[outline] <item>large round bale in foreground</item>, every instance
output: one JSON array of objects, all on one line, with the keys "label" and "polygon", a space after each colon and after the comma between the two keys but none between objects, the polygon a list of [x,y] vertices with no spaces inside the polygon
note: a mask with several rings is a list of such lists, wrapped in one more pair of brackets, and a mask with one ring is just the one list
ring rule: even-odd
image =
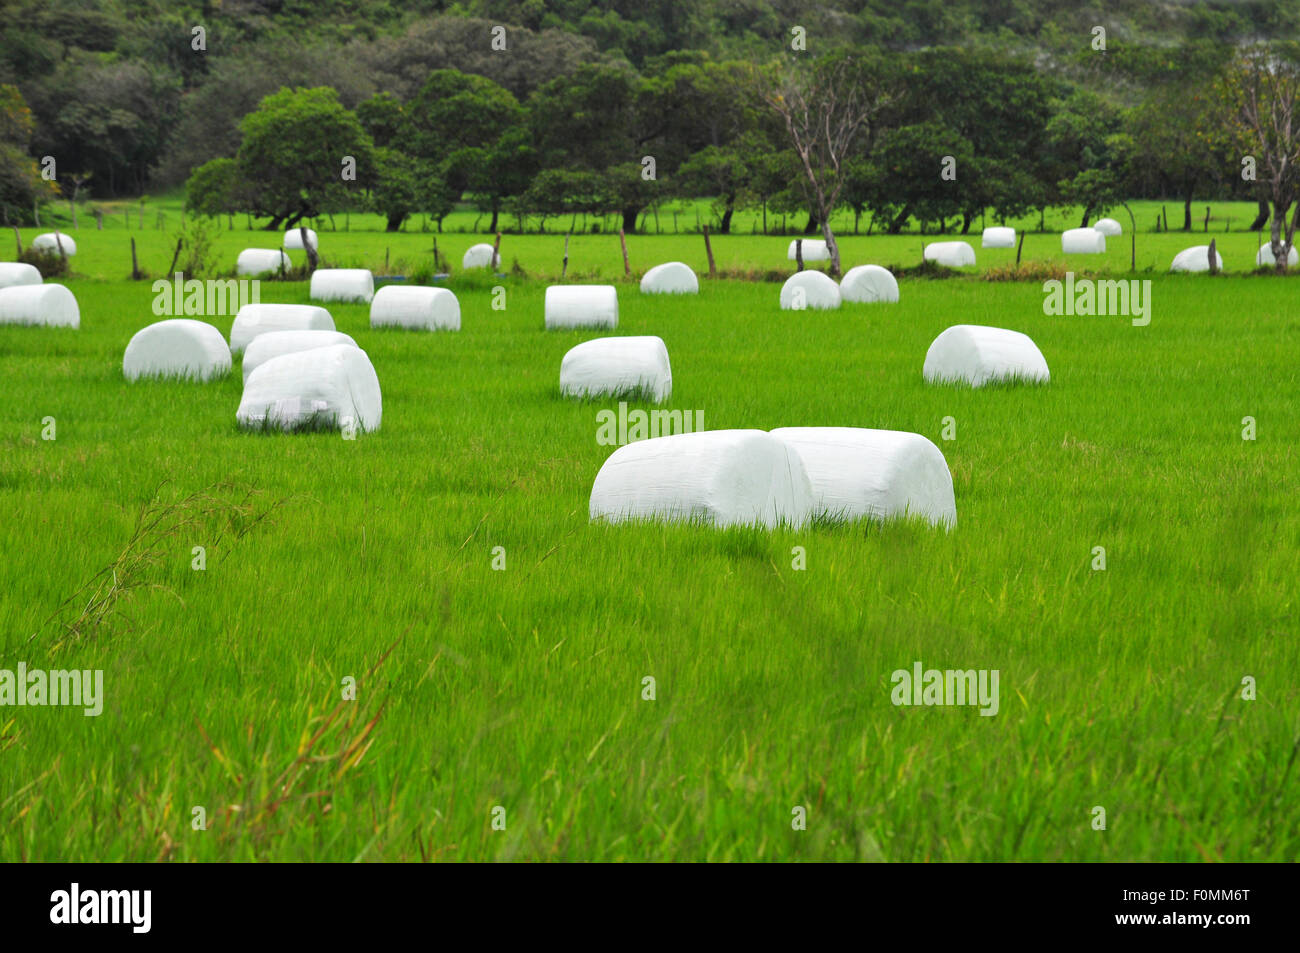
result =
[{"label": "large round bale in foreground", "polygon": [[569,350],[563,358],[560,371],[561,392],[567,396],[619,395],[637,391],[645,392],[653,402],[661,402],[671,395],[672,378],[668,352],[662,339],[656,336],[602,337],[581,343]]},{"label": "large round bale in foreground", "polygon": [[779,298],[781,310],[836,309],[841,306],[841,297],[840,286],[830,277],[824,273],[816,270],[805,270],[797,273],[786,280],[781,289]]},{"label": "large round bale in foreground", "polygon": [[21,285],[0,289],[0,325],[7,324],[38,326],[55,326],[79,328],[80,324],[79,306],[73,293],[62,284],[41,284],[37,285]]},{"label": "large round bale in foreground", "polygon": [[47,253],[57,254],[61,253],[67,256],[75,256],[77,249],[76,242],[69,236],[60,232],[50,232],[36,236],[31,243],[31,248]]},{"label": "large round bale in foreground", "polygon": [[[1256,267],[1273,267],[1277,263],[1270,242],[1261,245],[1257,253],[1256,262]],[[1300,253],[1293,244],[1287,255],[1288,268],[1300,264]]]},{"label": "large round bale in foreground", "polygon": [[310,299],[315,300],[370,303],[374,296],[374,283],[372,273],[366,269],[317,269],[312,275],[310,283]]},{"label": "large round bale in foreground", "polygon": [[[317,232],[309,228],[303,229],[297,227],[286,230],[284,235],[283,244],[284,248],[290,250],[305,250],[309,245],[313,249],[319,249]],[[304,245],[302,233],[305,229],[308,244]]]},{"label": "large round bale in foreground", "polygon": [[286,354],[339,345],[357,347],[353,338],[343,332],[324,330],[290,330],[270,332],[258,335],[247,345],[242,362],[242,372],[245,382],[254,370],[269,360]]},{"label": "large round bale in foreground", "polygon": [[256,336],[269,332],[291,330],[335,330],[334,320],[326,309],[312,305],[255,303],[242,306],[232,324],[230,335],[230,350],[235,353],[242,352]]},{"label": "large round bale in foreground", "polygon": [[123,359],[123,373],[128,381],[148,377],[185,379],[203,382],[227,375],[232,367],[231,352],[221,332],[211,324],[187,318],[165,319],[147,326],[134,334],[127,345]]},{"label": "large round bale in foreground", "polygon": [[618,321],[618,304],[616,287],[610,285],[554,285],[546,288],[544,303],[544,319],[546,329],[564,329],[588,327],[605,328],[616,328]]},{"label": "large round bale in foreground", "polygon": [[687,265],[681,262],[668,262],[653,267],[646,272],[640,283],[640,291],[647,294],[696,294],[699,290],[699,281],[694,271]]},{"label": "large round bale in foreground", "polygon": [[932,242],[924,247],[924,260],[952,268],[976,265],[976,258],[973,248],[965,241]]},{"label": "large round bale in foreground", "polygon": [[1095,230],[1109,237],[1120,236],[1123,234],[1122,225],[1116,220],[1112,218],[1101,218],[1092,226]]},{"label": "large round bale in foreground", "polygon": [[982,248],[1015,248],[1016,236],[1014,227],[998,226],[984,228],[982,235]]},{"label": "large round bale in foreground", "polygon": [[462,268],[467,270],[477,268],[493,268],[499,266],[499,255],[492,244],[480,243],[472,246],[465,252],[462,261]]},{"label": "large round bale in foreground", "polygon": [[952,478],[943,454],[928,438],[914,433],[886,430],[839,427],[791,427],[772,430],[771,434],[794,447],[806,468],[813,491],[815,512],[837,519],[921,517],[932,524],[952,527],[957,520]]},{"label": "large round bale in foreground", "polygon": [[839,290],[843,300],[855,303],[894,303],[899,301],[899,289],[897,281],[891,272],[881,266],[871,264],[857,266],[849,270],[840,281]]},{"label": "large round bale in foreground", "polygon": [[1050,378],[1048,366],[1040,350],[1027,335],[1011,330],[984,326],[956,325],[946,329],[930,345],[924,362],[923,377],[930,383],[964,383],[976,388],[992,382],[1047,382]]},{"label": "large round bale in foreground", "polygon": [[758,430],[724,430],[677,434],[631,443],[617,449],[603,464],[592,486],[589,508],[590,519],[616,522],[631,520],[700,521],[718,526],[759,525],[770,528],[782,524],[798,527],[807,523],[813,508],[812,488],[803,463],[791,445]]},{"label": "large round bale in foreground", "polygon": [[1106,235],[1094,228],[1077,228],[1064,231],[1061,237],[1063,254],[1098,254],[1106,251]]},{"label": "large round bale in foreground", "polygon": [[237,414],[238,423],[246,428],[313,429],[355,429],[367,432],[379,429],[382,415],[381,393],[376,373],[366,353],[354,346],[336,345],[285,354],[271,359],[256,368],[247,378]]},{"label": "large round bale in foreground", "polygon": [[250,248],[240,252],[237,258],[236,271],[238,275],[253,276],[280,272],[291,268],[291,262],[287,254],[279,249]]},{"label": "large round bale in foreground", "polygon": [[799,251],[804,262],[813,261],[830,260],[830,253],[826,241],[821,239],[803,239],[801,240],[792,240],[788,248],[788,260],[796,261],[798,257],[796,253],[796,245],[801,241],[802,245]]},{"label": "large round bale in foreground", "polygon": [[0,266],[0,288],[28,285],[37,285],[43,283],[43,279],[38,269],[31,264],[20,262],[2,262]]},{"label": "large round bale in foreground", "polygon": [[[1172,261],[1170,271],[1192,273],[1208,272],[1210,269],[1208,245],[1200,245],[1187,248],[1179,252]],[[1215,254],[1217,271],[1222,271],[1224,267],[1223,258],[1216,250]]]},{"label": "large round bale in foreground", "polygon": [[454,293],[445,288],[421,286],[386,285],[375,294],[370,307],[370,327],[375,328],[387,326],[429,331],[440,330],[459,331],[461,326],[459,302]]}]

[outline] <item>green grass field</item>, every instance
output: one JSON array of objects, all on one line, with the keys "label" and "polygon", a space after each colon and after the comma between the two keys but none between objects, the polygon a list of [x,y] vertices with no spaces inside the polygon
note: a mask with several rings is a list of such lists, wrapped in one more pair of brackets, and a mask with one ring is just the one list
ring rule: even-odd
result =
[{"label": "green grass field", "polygon": [[[0,708],[0,860],[994,860],[1295,861],[1300,854],[1297,586],[1300,540],[1295,449],[1300,436],[1300,283],[1236,275],[1252,266],[1257,236],[1213,231],[1230,275],[1165,277],[1173,253],[1204,236],[1138,234],[1138,270],[1152,269],[1152,319],[1044,316],[1040,283],[903,279],[900,304],[781,313],[773,282],[705,281],[698,299],[648,298],[622,283],[619,334],[659,334],[672,354],[675,408],[701,410],[709,429],[831,424],[919,431],[942,448],[954,477],[959,525],[948,534],[905,523],[768,531],[588,524],[588,492],[610,448],[596,443],[598,403],[562,400],[556,381],[565,350],[597,334],[542,331],[542,280],[452,276],[464,320],[461,333],[370,331],[366,306],[331,306],[336,323],[371,355],[384,391],[383,429],[348,441],[336,434],[256,435],[236,429],[240,374],[209,385],[123,381],[120,357],[131,334],[153,320],[149,283],[127,281],[133,235],[146,271],[164,273],[176,232],[86,227],[68,284],[81,302],[81,330],[0,327],[0,667],[104,669],[106,699],[99,718],[68,708]],[[952,323],[992,324],[1030,333],[1052,367],[1048,387],[973,390],[925,385],[920,370],[929,341]],[[889,675],[920,660],[927,668],[998,669],[1001,711],[893,706]],[[432,234],[322,233],[329,264],[406,267],[424,259]],[[716,237],[719,268],[788,271],[784,237]],[[845,263],[916,264],[922,237],[845,237]],[[502,256],[533,276],[558,273],[562,238],[506,235]],[[629,237],[634,270],[674,257],[705,267],[699,235]],[[617,236],[573,239],[569,275],[622,277]],[[278,246],[279,236],[234,231],[217,239],[226,268],[247,245]],[[1024,257],[1066,265],[1055,234],[1027,236]],[[307,302],[305,283],[263,283],[262,300]],[[1127,271],[1127,237],[1086,269]],[[456,263],[475,236],[447,232],[438,246]],[[982,252],[979,268],[1014,261],[1014,252]],[[507,288],[507,310],[490,309],[495,284]],[[206,570],[191,569],[193,547],[206,547]],[[807,830],[792,830],[794,807],[807,808]],[[1257,440],[1242,440],[1243,417],[1256,419]],[[358,679],[355,701],[341,701],[346,677]],[[1093,830],[1093,807],[1106,808],[1106,831]],[[1257,680],[1257,698],[1241,699],[1244,677]],[[792,569],[793,547],[806,549],[806,570]]]}]

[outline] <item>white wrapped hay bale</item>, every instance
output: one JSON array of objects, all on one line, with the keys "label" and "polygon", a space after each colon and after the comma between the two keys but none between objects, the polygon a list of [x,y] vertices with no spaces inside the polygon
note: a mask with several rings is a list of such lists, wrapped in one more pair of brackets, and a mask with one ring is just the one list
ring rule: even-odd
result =
[{"label": "white wrapped hay bale", "polygon": [[950,527],[957,521],[952,478],[943,454],[930,440],[919,434],[897,431],[839,427],[792,427],[773,430],[771,434],[794,447],[805,466],[813,491],[815,512],[835,518],[857,519],[863,517],[882,520],[907,516],[922,517],[932,524]]},{"label": "white wrapped hay bale", "polygon": [[878,265],[871,264],[853,267],[842,278],[839,287],[841,296],[844,301],[859,303],[894,303],[899,301],[899,288],[896,278],[886,269]]},{"label": "white wrapped hay bale", "polygon": [[[1208,272],[1210,269],[1208,245],[1200,245],[1187,248],[1177,254],[1173,260],[1170,270],[1174,272],[1182,272],[1193,273]],[[1217,270],[1221,272],[1224,267],[1223,258],[1216,250],[1215,254]]]},{"label": "white wrapped hay bale", "polygon": [[931,261],[943,266],[955,268],[976,265],[976,260],[973,248],[966,241],[947,241],[931,243],[925,246],[924,255],[924,260]]},{"label": "white wrapped hay bale", "polygon": [[1047,364],[1040,350],[1026,334],[1010,330],[984,326],[958,325],[947,328],[930,345],[924,362],[923,376],[929,383],[964,383],[974,387],[999,381],[1047,382],[1050,376]]},{"label": "white wrapped hay bale", "polygon": [[312,273],[310,284],[310,298],[314,300],[370,303],[374,296],[374,283],[372,273],[366,269],[319,269]]},{"label": "white wrapped hay bale", "polygon": [[[1257,253],[1256,262],[1256,267],[1273,267],[1277,262],[1272,250],[1270,241],[1261,245]],[[1300,264],[1300,253],[1293,244],[1287,255],[1287,265],[1291,267]]]},{"label": "white wrapped hay bale", "polygon": [[1098,254],[1106,251],[1106,235],[1093,228],[1077,228],[1067,230],[1061,234],[1063,254]]},{"label": "white wrapped hay bale", "polygon": [[656,336],[602,337],[581,343],[568,351],[563,358],[560,373],[561,392],[567,396],[616,395],[638,390],[646,392],[654,402],[664,401],[671,395],[672,378],[668,352],[662,339]]},{"label": "white wrapped hay bale", "polygon": [[236,271],[238,275],[247,276],[254,276],[275,273],[291,268],[291,262],[287,254],[279,249],[270,249],[250,248],[240,252],[237,258]]},{"label": "white wrapped hay bale", "polygon": [[60,232],[52,232],[39,235],[32,240],[31,248],[48,253],[57,254],[61,253],[67,256],[72,256],[76,254],[76,242],[69,236]]},{"label": "white wrapped hay bale", "polygon": [[653,267],[646,272],[640,283],[640,292],[648,294],[696,294],[699,290],[699,283],[697,275],[688,265],[680,262],[668,262]]},{"label": "white wrapped hay bale", "polygon": [[802,241],[801,255],[804,262],[826,260],[830,260],[830,252],[826,241],[821,239],[805,239],[801,240],[792,240],[788,249],[788,260],[797,261],[796,246],[798,241]]},{"label": "white wrapped hay bale", "polygon": [[0,266],[0,288],[24,285],[37,285],[43,283],[43,279],[38,269],[31,264],[19,262],[2,262]]},{"label": "white wrapped hay bale", "polygon": [[286,354],[339,345],[357,347],[353,338],[342,332],[326,330],[288,330],[284,331],[274,331],[256,336],[248,345],[242,361],[242,373],[245,382],[256,368],[272,359]]},{"label": "white wrapped hay bale", "polygon": [[303,428],[378,430],[382,415],[381,393],[376,373],[366,353],[354,346],[335,345],[327,347],[289,353],[271,359],[260,365],[247,378],[237,414],[239,425],[249,428],[272,427],[287,430]]},{"label": "white wrapped hay bale", "polygon": [[590,518],[616,522],[632,519],[676,521],[698,520],[718,526],[761,525],[770,528],[782,523],[796,527],[806,524],[813,509],[812,489],[802,461],[791,445],[758,430],[725,430],[677,434],[634,442],[617,449],[603,464],[593,484],[589,507]]},{"label": "white wrapped hay bale", "polygon": [[825,273],[814,270],[805,270],[797,273],[785,281],[780,292],[780,306],[781,310],[835,309],[840,307],[842,298],[839,285]]},{"label": "white wrapped hay bale", "polygon": [[494,268],[499,266],[499,257],[493,245],[484,243],[472,245],[465,253],[462,260],[462,268],[466,270],[477,268]]},{"label": "white wrapped hay bale", "polygon": [[188,379],[204,382],[226,375],[231,370],[232,359],[230,350],[220,331],[210,324],[187,318],[165,319],[147,326],[134,334],[127,345],[123,359],[123,373],[128,381],[147,377]]},{"label": "white wrapped hay bale", "polygon": [[371,303],[370,327],[396,327],[426,331],[443,330],[459,331],[461,326],[459,302],[454,293],[445,288],[422,286],[386,285],[376,293]]},{"label": "white wrapped hay bale", "polygon": [[256,336],[269,332],[291,330],[335,330],[334,321],[327,310],[318,306],[308,305],[256,303],[242,306],[234,319],[230,334],[230,348],[233,353],[242,352]]},{"label": "white wrapped hay bale", "polygon": [[1013,227],[996,226],[984,228],[982,235],[982,248],[1014,248],[1016,243],[1016,233]]},{"label": "white wrapped hay bale", "polygon": [[587,327],[616,328],[618,320],[618,304],[616,287],[610,285],[556,285],[546,288],[544,307],[546,329],[563,329]]},{"label": "white wrapped hay bale", "polygon": [[80,324],[79,306],[73,293],[62,284],[42,284],[36,285],[19,285],[0,289],[0,324],[9,324],[39,326],[56,326],[78,328]]},{"label": "white wrapped hay bale", "polygon": [[305,229],[308,244],[304,245],[302,234],[303,229],[296,227],[286,230],[284,236],[283,247],[288,250],[305,250],[308,245],[313,249],[319,249],[317,232],[309,228]]},{"label": "white wrapped hay bale", "polygon": [[1094,224],[1093,228],[1097,231],[1109,237],[1121,236],[1123,233],[1122,225],[1116,220],[1112,218],[1101,218]]}]

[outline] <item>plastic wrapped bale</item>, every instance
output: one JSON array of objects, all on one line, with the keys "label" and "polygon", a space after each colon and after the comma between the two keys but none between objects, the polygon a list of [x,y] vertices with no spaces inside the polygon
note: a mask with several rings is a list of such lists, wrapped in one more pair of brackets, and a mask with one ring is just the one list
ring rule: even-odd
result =
[{"label": "plastic wrapped bale", "polygon": [[374,284],[372,272],[365,269],[318,269],[312,275],[310,283],[310,298],[314,300],[370,303],[374,296]]},{"label": "plastic wrapped bale", "polygon": [[1064,231],[1061,237],[1063,254],[1097,254],[1106,252],[1106,235],[1093,228],[1077,228]]},{"label": "plastic wrapped bale", "polygon": [[[1171,264],[1170,272],[1180,272],[1195,273],[1206,272],[1210,270],[1208,245],[1199,245],[1187,248],[1177,254]],[[1217,270],[1221,272],[1225,268],[1222,256],[1215,250]]]},{"label": "plastic wrapped bale", "polygon": [[327,310],[318,306],[306,305],[254,303],[242,306],[234,319],[230,334],[230,348],[233,353],[242,352],[256,336],[269,332],[291,330],[335,330],[334,321]]},{"label": "plastic wrapped bale", "polygon": [[812,487],[802,461],[790,444],[758,430],[724,430],[678,434],[634,442],[617,449],[603,464],[592,486],[589,508],[590,519],[617,522],[628,520],[702,521],[716,526],[759,525],[770,528],[782,524],[799,528],[809,520],[813,507]]},{"label": "plastic wrapped bale", "polygon": [[134,333],[127,346],[123,358],[123,374],[128,381],[142,378],[172,378],[206,382],[229,374],[232,363],[231,352],[221,332],[211,324],[187,318],[161,320]]},{"label": "plastic wrapped bale", "polygon": [[1016,235],[1014,227],[996,226],[984,228],[982,235],[982,248],[1014,248],[1016,243]]},{"label": "plastic wrapped bale", "polygon": [[357,347],[353,338],[343,332],[324,330],[287,330],[260,334],[249,343],[242,360],[242,372],[245,382],[254,370],[269,360],[286,354],[338,345]]},{"label": "plastic wrapped bale", "polygon": [[686,264],[679,262],[668,262],[653,267],[646,272],[640,283],[640,292],[648,294],[696,294],[699,290],[699,280],[694,271]]},{"label": "plastic wrapped bale", "polygon": [[374,368],[365,352],[353,346],[334,345],[327,347],[289,353],[268,360],[255,369],[247,378],[237,414],[239,425],[250,429],[273,428],[285,430],[352,429],[368,432],[379,429],[382,415],[382,403],[379,383]]},{"label": "plastic wrapped bale", "polygon": [[31,264],[19,262],[2,262],[0,266],[0,288],[28,285],[38,285],[44,282],[38,269]]},{"label": "plastic wrapped bale", "polygon": [[[1257,253],[1256,262],[1256,267],[1275,267],[1276,259],[1272,251],[1271,243],[1266,243],[1261,245]],[[1287,262],[1289,268],[1300,264],[1300,253],[1293,244],[1287,255]]]},{"label": "plastic wrapped bale", "polygon": [[931,261],[943,266],[955,268],[976,265],[976,258],[973,248],[965,241],[933,242],[925,246],[924,260]]},{"label": "plastic wrapped bale", "polygon": [[616,287],[610,285],[553,285],[545,290],[544,311],[546,329],[564,329],[588,327],[603,328],[616,328],[618,321],[618,304]]},{"label": "plastic wrapped bale", "polygon": [[477,268],[492,268],[499,267],[499,257],[493,245],[484,243],[472,245],[465,253],[462,260],[462,268],[466,270]]},{"label": "plastic wrapped bale", "polygon": [[897,281],[891,272],[881,266],[871,264],[854,267],[847,272],[840,282],[839,288],[842,300],[855,303],[896,303],[899,299],[899,289]]},{"label": "plastic wrapped bale", "polygon": [[932,343],[927,352],[923,369],[924,380],[933,384],[962,383],[977,387],[993,382],[1015,382],[1046,383],[1050,378],[1048,365],[1035,343],[1025,334],[1007,329],[969,325],[958,325],[947,328]]},{"label": "plastic wrapped bale", "polygon": [[36,236],[31,243],[31,248],[42,251],[46,253],[59,254],[61,249],[63,255],[70,256],[76,255],[77,249],[76,242],[69,236],[60,232],[50,232]]},{"label": "plastic wrapped bale", "polygon": [[236,271],[238,275],[251,276],[279,273],[292,267],[288,255],[279,249],[270,249],[250,248],[240,252],[237,258]]},{"label": "plastic wrapped bale", "polygon": [[826,310],[839,308],[841,304],[840,286],[830,277],[822,272],[814,270],[805,270],[797,273],[786,280],[781,289],[779,298],[781,310],[795,310],[818,309]]},{"label": "plastic wrapped bale", "polygon": [[[283,247],[288,250],[306,250],[302,236],[302,230],[296,227],[286,230],[284,236]],[[316,231],[306,228],[307,244],[313,249],[319,249],[318,238]]]},{"label": "plastic wrapped bale", "polygon": [[951,528],[957,520],[952,478],[945,459],[935,444],[920,434],[896,431],[839,427],[794,427],[772,430],[771,434],[794,447],[806,468],[813,491],[815,513],[842,519],[920,517],[933,524]]},{"label": "plastic wrapped bale", "polygon": [[80,324],[79,306],[73,293],[62,284],[42,284],[36,285],[19,285],[0,289],[0,325],[7,324],[38,326],[53,326],[79,328]]},{"label": "plastic wrapped bale", "polygon": [[648,394],[651,401],[660,402],[671,396],[672,378],[668,352],[662,339],[656,336],[602,337],[581,343],[568,351],[561,362],[560,385],[563,395],[572,396],[620,395],[638,391]]},{"label": "plastic wrapped bale", "polygon": [[[803,239],[801,251],[803,262],[826,260],[830,260],[830,254],[828,246],[825,240],[817,239]],[[792,240],[788,248],[788,260],[797,261],[796,245],[799,240]]]},{"label": "plastic wrapped bale", "polygon": [[1095,230],[1109,237],[1121,236],[1123,233],[1122,225],[1116,220],[1112,218],[1101,218],[1092,226]]},{"label": "plastic wrapped bale", "polygon": [[459,331],[461,326],[459,302],[454,293],[445,288],[421,286],[385,285],[375,295],[370,306],[370,324],[371,328],[396,327],[428,331],[441,330]]}]

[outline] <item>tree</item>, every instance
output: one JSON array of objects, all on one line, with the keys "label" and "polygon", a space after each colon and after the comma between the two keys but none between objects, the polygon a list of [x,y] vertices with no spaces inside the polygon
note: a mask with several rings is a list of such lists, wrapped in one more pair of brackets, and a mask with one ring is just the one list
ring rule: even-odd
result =
[{"label": "tree", "polygon": [[217,158],[209,161],[195,170],[186,183],[186,208],[199,215],[214,217],[233,214],[239,210],[237,197],[238,177],[237,162],[231,158]]},{"label": "tree", "polygon": [[1119,108],[1092,91],[1080,90],[1057,104],[1056,113],[1048,124],[1046,134],[1050,155],[1045,174],[1055,177],[1057,198],[1062,204],[1083,206],[1080,227],[1086,227],[1104,197],[1111,194],[1111,184],[1119,175],[1118,169],[1127,158],[1120,150],[1126,140],[1115,135],[1115,130],[1123,128],[1123,115]]},{"label": "tree", "polygon": [[27,153],[33,127],[33,117],[19,90],[14,85],[0,85],[0,212],[5,224],[25,223],[34,219],[35,209],[58,195],[58,189],[55,184],[42,178],[35,162]]},{"label": "tree", "polygon": [[761,88],[762,98],[781,118],[804,175],[811,204],[830,252],[832,275],[839,276],[841,268],[839,249],[829,223],[844,184],[843,167],[853,150],[861,144],[869,155],[877,115],[896,97],[881,60],[854,54],[834,54],[804,70],[782,69],[773,82],[765,82]]},{"label": "tree", "polygon": [[[1255,160],[1259,192],[1273,206],[1270,245],[1278,275],[1285,273],[1297,226],[1300,222],[1300,129],[1300,50],[1293,44],[1259,45],[1244,51],[1229,68],[1223,84],[1223,93],[1228,105],[1228,123],[1237,140]],[[1294,205],[1295,213],[1289,220],[1287,216]]]},{"label": "tree", "polygon": [[[341,105],[333,88],[321,87],[310,89],[284,89],[265,98],[256,111],[246,116],[240,125],[243,136],[236,159],[238,175],[247,184],[249,208],[257,215],[270,217],[267,230],[292,227],[304,218],[317,216],[328,209],[342,206],[375,181],[374,146],[355,115]],[[355,180],[344,177],[355,168]]]}]

